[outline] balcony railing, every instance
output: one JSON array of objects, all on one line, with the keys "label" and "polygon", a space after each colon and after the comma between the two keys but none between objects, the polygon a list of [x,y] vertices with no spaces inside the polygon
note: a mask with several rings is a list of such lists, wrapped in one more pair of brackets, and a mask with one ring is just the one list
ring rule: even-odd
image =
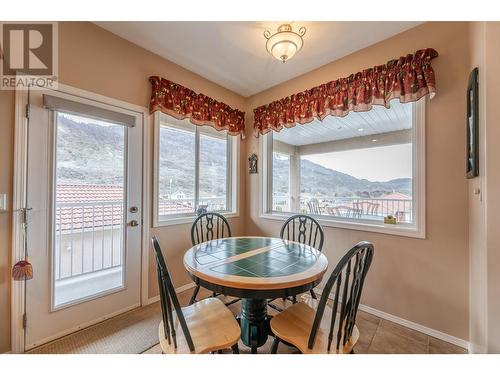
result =
[{"label": "balcony railing", "polygon": [[226,196],[221,196],[217,197],[213,197],[207,198],[199,197],[199,206],[195,209],[195,202],[194,198],[168,198],[170,199],[160,198],[158,204],[158,212],[160,216],[165,215],[178,214],[191,213],[195,213],[197,208],[205,208],[208,211],[225,211],[227,208],[227,200]]},{"label": "balcony railing", "polygon": [[123,236],[124,223],[123,210],[123,201],[103,201],[68,203],[57,203],[55,213],[55,228],[54,269],[56,281],[122,266]]},{"label": "balcony railing", "polygon": [[[361,198],[357,197],[347,198],[332,197],[310,198],[300,198],[300,212],[313,214],[355,219],[378,220],[382,221],[385,216],[391,215],[396,217],[398,223],[412,223],[413,214],[412,199],[368,198]],[[273,195],[273,211],[292,212],[292,199],[287,195]]]}]

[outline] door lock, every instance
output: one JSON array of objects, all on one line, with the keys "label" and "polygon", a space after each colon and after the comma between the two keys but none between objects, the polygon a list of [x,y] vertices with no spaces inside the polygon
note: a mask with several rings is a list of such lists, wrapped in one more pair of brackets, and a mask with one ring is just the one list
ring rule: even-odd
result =
[{"label": "door lock", "polygon": [[129,224],[129,226],[133,227],[137,227],[139,224],[137,220],[131,220]]}]

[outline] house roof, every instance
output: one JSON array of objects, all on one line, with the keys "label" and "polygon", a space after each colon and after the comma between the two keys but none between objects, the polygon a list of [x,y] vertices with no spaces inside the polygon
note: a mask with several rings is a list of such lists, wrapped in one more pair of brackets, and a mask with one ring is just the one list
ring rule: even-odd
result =
[{"label": "house roof", "polygon": [[380,197],[380,199],[387,199],[404,200],[412,200],[412,197],[408,195],[402,193],[396,192],[392,192],[394,193],[386,194]]},{"label": "house roof", "polygon": [[[83,184],[58,184],[56,190],[56,208],[55,217],[56,231],[74,232],[78,233],[93,228],[98,231],[100,230],[120,227],[124,221],[123,215],[124,193],[123,186],[113,185]],[[159,202],[159,214],[164,215],[174,213],[185,213],[194,212],[193,206],[188,203],[181,203],[172,201],[168,201],[161,199]]]}]

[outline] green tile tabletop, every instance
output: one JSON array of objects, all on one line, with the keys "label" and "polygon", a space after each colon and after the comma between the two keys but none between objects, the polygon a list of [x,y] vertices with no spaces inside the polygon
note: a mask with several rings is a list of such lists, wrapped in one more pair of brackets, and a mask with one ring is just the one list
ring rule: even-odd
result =
[{"label": "green tile tabletop", "polygon": [[258,290],[267,289],[287,288],[312,282],[322,277],[328,266],[327,258],[319,251],[307,245],[278,238],[260,237],[232,237],[204,242],[189,249],[184,256],[184,264],[188,272],[196,277],[211,283],[227,287]]}]

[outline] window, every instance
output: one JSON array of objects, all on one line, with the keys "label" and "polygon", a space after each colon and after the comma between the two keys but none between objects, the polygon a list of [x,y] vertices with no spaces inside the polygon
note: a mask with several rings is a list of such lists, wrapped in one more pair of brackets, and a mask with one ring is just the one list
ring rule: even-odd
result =
[{"label": "window", "polygon": [[[407,233],[411,236],[423,237],[424,203],[424,135],[424,101],[403,104],[394,99],[389,110],[378,105],[368,112],[352,112],[343,118],[328,116],[323,121],[315,120],[311,123],[283,129],[279,132],[271,132],[263,137],[264,172],[263,177],[263,216],[280,218],[293,213],[305,213],[320,219],[325,225],[392,233]],[[395,217],[396,224],[384,223],[384,217]]]},{"label": "window", "polygon": [[222,212],[231,214],[236,212],[235,186],[236,182],[237,151],[238,141],[237,137],[229,136],[226,131],[218,131],[209,126],[199,126],[191,124],[188,119],[184,120],[179,120],[163,114],[156,114],[155,190],[155,225],[183,222],[190,222],[199,210]]}]

